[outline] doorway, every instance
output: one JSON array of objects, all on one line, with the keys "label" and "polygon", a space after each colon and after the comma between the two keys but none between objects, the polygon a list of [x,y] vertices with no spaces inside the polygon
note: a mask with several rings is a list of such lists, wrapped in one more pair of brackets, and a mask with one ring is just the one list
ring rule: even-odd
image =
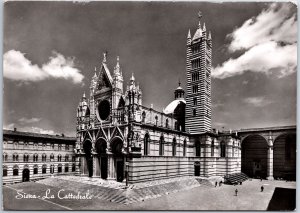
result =
[{"label": "doorway", "polygon": [[194,175],[196,176],[200,176],[200,161],[199,163],[198,161],[194,163]]},{"label": "doorway", "polygon": [[108,163],[108,158],[106,157],[100,157],[100,162],[101,174],[101,178],[103,179],[107,179],[107,175]]},{"label": "doorway", "polygon": [[118,182],[122,182],[124,178],[124,160],[117,160],[116,162],[117,180]]},{"label": "doorway", "polygon": [[28,182],[30,179],[30,173],[29,169],[25,168],[23,171],[22,177],[22,181],[24,182]]}]

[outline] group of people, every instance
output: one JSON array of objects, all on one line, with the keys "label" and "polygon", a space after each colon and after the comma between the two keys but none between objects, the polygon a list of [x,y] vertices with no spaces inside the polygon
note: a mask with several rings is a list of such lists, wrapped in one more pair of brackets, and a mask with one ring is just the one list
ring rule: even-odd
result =
[{"label": "group of people", "polygon": [[219,187],[221,186],[223,182],[221,180],[218,184],[217,180],[215,183],[215,187],[217,187],[219,183]]},{"label": "group of people", "polygon": [[[235,189],[235,196],[238,196],[238,189]],[[261,192],[265,191],[264,190],[264,186],[262,184],[261,188]]]}]

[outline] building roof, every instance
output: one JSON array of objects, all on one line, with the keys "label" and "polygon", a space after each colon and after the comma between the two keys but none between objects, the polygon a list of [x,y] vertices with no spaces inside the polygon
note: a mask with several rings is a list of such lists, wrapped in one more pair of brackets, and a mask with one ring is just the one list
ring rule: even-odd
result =
[{"label": "building roof", "polygon": [[178,105],[182,102],[185,104],[186,104],[186,101],[184,100],[175,100],[173,101],[165,108],[163,112],[166,114],[170,114],[174,113],[175,110]]},{"label": "building roof", "polygon": [[29,138],[39,138],[57,140],[72,141],[76,141],[76,138],[74,137],[69,137],[61,135],[54,135],[44,134],[28,132],[24,132],[11,130],[3,130],[3,136],[10,137],[15,137],[24,138],[22,137]]}]

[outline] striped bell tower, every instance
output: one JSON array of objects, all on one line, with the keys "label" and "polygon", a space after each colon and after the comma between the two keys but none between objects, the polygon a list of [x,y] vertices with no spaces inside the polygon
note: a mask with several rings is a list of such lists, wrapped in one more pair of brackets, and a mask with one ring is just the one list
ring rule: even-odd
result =
[{"label": "striped bell tower", "polygon": [[[185,117],[186,125],[186,131],[192,134],[198,134],[207,132],[211,131],[211,75],[212,53],[212,44],[211,33],[206,31],[205,22],[201,28],[200,19],[199,22],[198,27],[195,33],[192,38],[189,30],[187,38],[187,59],[186,63],[187,81],[186,106],[186,119]],[[199,19],[202,17],[201,12],[199,12]]]}]

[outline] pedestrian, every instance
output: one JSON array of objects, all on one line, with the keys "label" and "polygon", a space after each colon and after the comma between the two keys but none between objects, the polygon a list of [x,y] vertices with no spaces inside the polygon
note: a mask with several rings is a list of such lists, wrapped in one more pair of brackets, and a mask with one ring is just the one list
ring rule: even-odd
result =
[{"label": "pedestrian", "polygon": [[238,189],[236,189],[235,192],[235,196],[239,195],[238,194]]},{"label": "pedestrian", "polygon": [[216,188],[218,184],[218,183],[216,180],[215,185]]},{"label": "pedestrian", "polygon": [[240,185],[242,185],[242,181],[241,180]]},{"label": "pedestrian", "polygon": [[263,192],[264,188],[264,186],[261,186],[261,192]]},{"label": "pedestrian", "polygon": [[260,179],[262,183],[262,176]]}]

